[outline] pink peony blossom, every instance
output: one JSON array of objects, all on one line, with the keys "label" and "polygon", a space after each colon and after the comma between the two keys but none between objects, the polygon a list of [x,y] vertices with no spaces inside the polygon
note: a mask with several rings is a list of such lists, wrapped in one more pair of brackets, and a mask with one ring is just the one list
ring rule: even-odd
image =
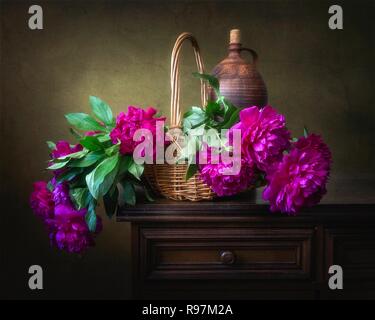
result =
[{"label": "pink peony blossom", "polygon": [[135,132],[139,129],[149,129],[152,133],[155,139],[156,127],[156,121],[165,121],[165,117],[155,118],[154,117],[157,112],[154,108],[150,107],[145,110],[133,106],[129,106],[126,115],[123,111],[117,116],[116,123],[116,127],[111,131],[110,135],[111,139],[114,144],[118,143],[120,140],[120,154],[132,154],[135,148],[140,142],[133,141],[133,136]]},{"label": "pink peony blossom", "polygon": [[98,131],[88,131],[83,134],[86,136],[94,136],[102,132],[100,131],[96,130]]},{"label": "pink peony blossom", "polygon": [[30,197],[30,205],[35,214],[40,218],[45,219],[53,216],[54,207],[54,203],[52,197],[52,193],[48,190],[46,182],[42,181],[38,181],[33,184],[33,191]]},{"label": "pink peony blossom", "polygon": [[210,155],[211,150],[208,150],[207,164],[200,165],[200,176],[203,181],[219,196],[226,196],[233,195],[245,190],[251,186],[255,179],[254,172],[254,166],[245,161],[241,160],[241,168],[239,173],[235,175],[228,175],[224,174],[224,170],[232,167],[232,164],[225,164],[222,162],[215,164],[212,163]]},{"label": "pink peony blossom", "polygon": [[308,151],[309,150],[315,150],[321,153],[322,157],[329,163],[331,162],[331,158],[332,158],[331,152],[327,145],[325,144],[320,136],[315,134],[311,134],[307,137],[301,137],[294,143],[294,147],[304,151],[304,150]]},{"label": "pink peony blossom", "polygon": [[266,106],[262,110],[255,106],[244,109],[240,112],[240,122],[233,126],[230,130],[237,129],[241,129],[241,137],[242,141],[241,146],[241,150],[244,159],[250,163],[255,163],[258,169],[266,171],[276,162],[281,160],[283,151],[290,147],[290,133],[285,126],[285,117],[270,106]]},{"label": "pink peony blossom", "polygon": [[[54,214],[54,218],[47,221],[49,228],[50,237],[52,244],[56,245],[59,249],[63,249],[71,253],[81,253],[89,247],[94,245],[94,234],[89,231],[85,218],[87,212],[87,208],[76,210],[70,198],[68,184],[64,183],[61,183],[56,185],[53,191],[53,198],[55,205]],[[97,225],[95,234],[97,234],[101,231],[102,227],[101,219],[97,215]]]},{"label": "pink peony blossom", "polygon": [[67,183],[58,183],[60,184],[56,184],[52,193],[53,195],[53,199],[55,206],[62,204],[64,205],[73,206],[73,205],[70,198],[69,191],[69,187]]},{"label": "pink peony blossom", "polygon": [[30,202],[32,208],[36,215],[42,218],[44,222],[47,226],[51,241],[51,243],[60,249],[72,253],[81,253],[89,247],[95,244],[94,239],[97,234],[102,230],[102,222],[99,216],[97,216],[97,224],[95,233],[90,232],[85,221],[85,217],[87,209],[76,210],[70,198],[69,191],[69,185],[66,183],[56,184],[55,178],[53,180],[54,191],[50,192],[47,188],[47,183],[42,181],[34,183],[34,190],[31,195]]},{"label": "pink peony blossom", "polygon": [[83,150],[83,149],[82,145],[78,144],[77,144],[73,146],[70,145],[69,142],[63,140],[56,143],[56,149],[51,152],[51,157],[55,159],[73,153]]},{"label": "pink peony blossom", "polygon": [[[54,159],[74,153],[83,150],[83,149],[82,145],[78,144],[77,144],[73,146],[70,145],[69,142],[63,140],[56,143],[56,148],[51,152],[50,156]],[[53,171],[53,173],[55,177],[60,175],[66,171],[65,169],[58,169]],[[52,165],[52,162],[49,163]]]},{"label": "pink peony blossom", "polygon": [[300,211],[303,206],[312,206],[318,203],[322,197],[326,192],[326,185],[330,171],[331,153],[328,147],[318,135],[310,135],[306,138],[300,138],[292,147],[290,153],[285,155],[274,171],[267,175],[268,184],[263,193],[264,200],[269,200],[272,211],[279,211],[291,214],[295,214]]},{"label": "pink peony blossom", "polygon": [[86,209],[76,210],[71,206],[62,204],[60,204],[55,207],[55,215],[53,219],[47,219],[47,224],[49,228],[49,235],[52,245],[54,245],[61,250],[64,250],[70,253],[81,253],[90,247],[95,245],[94,236],[102,230],[102,223],[100,217],[97,217],[97,227],[95,233],[90,232],[87,226],[85,219]]}]

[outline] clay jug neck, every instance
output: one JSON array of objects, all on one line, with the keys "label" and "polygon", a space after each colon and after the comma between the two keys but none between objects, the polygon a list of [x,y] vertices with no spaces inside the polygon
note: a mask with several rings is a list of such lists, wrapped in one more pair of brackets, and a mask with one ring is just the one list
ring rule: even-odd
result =
[{"label": "clay jug neck", "polygon": [[232,58],[236,58],[240,57],[242,45],[239,43],[230,43],[228,49],[228,57]]}]

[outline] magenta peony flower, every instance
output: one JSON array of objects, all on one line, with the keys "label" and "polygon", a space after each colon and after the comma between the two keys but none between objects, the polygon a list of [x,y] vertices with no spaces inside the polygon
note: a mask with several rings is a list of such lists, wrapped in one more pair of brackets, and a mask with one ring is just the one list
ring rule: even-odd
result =
[{"label": "magenta peony flower", "polygon": [[[72,146],[66,141],[63,140],[56,143],[56,148],[51,152],[50,156],[54,159],[74,153],[83,150],[83,149],[82,145],[78,144]],[[53,172],[55,176],[59,176],[60,175],[66,171],[65,169],[57,169],[59,170],[54,170]]]},{"label": "magenta peony flower", "polygon": [[77,144],[73,146],[70,145],[68,141],[60,140],[62,141],[57,142],[56,145],[56,149],[54,150],[52,150],[51,154],[52,158],[56,159],[69,154],[77,152],[82,150],[84,148],[79,144]]},{"label": "magenta peony flower", "polygon": [[313,150],[320,152],[323,157],[329,164],[331,163],[331,159],[332,157],[331,152],[327,145],[325,144],[320,136],[315,134],[311,134],[307,137],[301,137],[294,143],[294,147],[304,151]]},{"label": "magenta peony flower", "polygon": [[50,237],[52,244],[56,245],[59,249],[63,249],[71,253],[81,253],[89,247],[95,245],[94,236],[100,232],[102,228],[102,223],[100,217],[97,215],[97,225],[95,234],[89,231],[85,220],[85,216],[87,212],[86,208],[76,210],[70,198],[68,184],[64,183],[61,183],[56,185],[53,191],[53,198],[55,205],[54,214],[54,218],[47,221],[49,227]]},{"label": "magenta peony flower", "polygon": [[80,151],[83,149],[82,145],[78,144],[77,144],[73,146],[70,145],[69,142],[63,140],[56,143],[56,149],[51,152],[51,157],[55,159],[66,155]]},{"label": "magenta peony flower", "polygon": [[53,192],[52,191],[53,196],[53,200],[56,206],[61,204],[70,206],[71,208],[73,205],[70,198],[69,191],[69,187],[67,183],[60,183],[56,185],[55,186]]},{"label": "magenta peony flower", "polygon": [[58,204],[55,209],[55,215],[53,219],[47,219],[47,224],[49,228],[49,234],[52,245],[54,245],[61,250],[64,250],[70,253],[81,253],[90,247],[95,245],[94,237],[102,230],[102,223],[100,217],[97,217],[97,227],[95,233],[90,232],[87,226],[85,219],[86,209],[76,210],[71,206],[62,204]]},{"label": "magenta peony flower", "polygon": [[94,136],[102,132],[97,130],[95,131],[88,131],[83,134],[86,136]]},{"label": "magenta peony flower", "polygon": [[240,122],[233,126],[230,130],[237,129],[241,129],[241,137],[242,141],[241,145],[241,149],[244,159],[250,163],[255,163],[259,170],[267,171],[275,162],[281,161],[283,151],[290,147],[290,133],[285,126],[285,117],[270,106],[267,106],[262,109],[258,109],[258,107],[254,106],[249,108],[243,109],[240,113]]},{"label": "magenta peony flower", "polygon": [[263,193],[264,200],[269,200],[272,211],[279,211],[291,214],[296,214],[304,206],[312,206],[318,203],[322,197],[326,192],[326,185],[330,171],[331,153],[328,147],[318,135],[310,135],[306,138],[301,138],[293,145],[289,154],[286,154],[273,172],[267,175],[268,184]]},{"label": "magenta peony flower", "polygon": [[102,230],[102,222],[99,216],[97,216],[97,224],[95,233],[90,232],[85,221],[85,217],[87,209],[76,210],[69,196],[69,186],[65,183],[58,184],[53,180],[54,189],[51,193],[47,188],[47,183],[42,181],[34,183],[34,190],[31,195],[30,202],[32,208],[36,215],[42,218],[47,227],[50,235],[51,243],[60,249],[65,250],[71,253],[81,253],[86,249],[95,244],[94,237]]},{"label": "magenta peony flower", "polygon": [[133,141],[133,136],[137,129],[149,129],[152,133],[155,139],[156,127],[156,121],[165,121],[165,117],[155,118],[154,117],[157,112],[154,108],[150,107],[145,110],[133,106],[129,106],[126,115],[123,111],[117,116],[116,123],[116,127],[111,131],[110,135],[111,139],[114,144],[121,142],[120,147],[120,154],[132,154],[135,148],[140,142]]},{"label": "magenta peony flower", "polygon": [[208,150],[207,164],[200,165],[200,176],[203,181],[219,196],[226,196],[233,195],[245,190],[251,186],[255,179],[254,172],[254,166],[245,161],[241,160],[241,168],[239,173],[235,175],[225,175],[224,170],[233,166],[230,164],[225,164],[221,162],[217,164],[211,163],[211,159],[210,154],[211,150]]},{"label": "magenta peony flower", "polygon": [[49,218],[53,216],[54,208],[54,203],[52,198],[52,194],[47,188],[47,183],[43,181],[38,181],[33,184],[33,191],[30,197],[30,205],[35,214],[39,217],[43,219]]}]

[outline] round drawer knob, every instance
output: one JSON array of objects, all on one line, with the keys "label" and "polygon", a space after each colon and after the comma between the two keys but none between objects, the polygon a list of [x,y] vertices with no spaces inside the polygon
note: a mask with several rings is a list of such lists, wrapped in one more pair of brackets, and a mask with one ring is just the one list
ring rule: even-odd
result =
[{"label": "round drawer knob", "polygon": [[223,264],[229,265],[234,263],[235,261],[235,256],[233,252],[229,251],[222,251],[220,254],[220,259]]}]

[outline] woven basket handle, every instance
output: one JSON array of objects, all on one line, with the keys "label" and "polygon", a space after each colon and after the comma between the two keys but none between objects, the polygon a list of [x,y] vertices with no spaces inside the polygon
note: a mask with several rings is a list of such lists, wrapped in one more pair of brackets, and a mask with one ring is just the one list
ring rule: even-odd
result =
[{"label": "woven basket handle", "polygon": [[[199,74],[200,73],[204,73],[204,67],[199,48],[197,41],[191,33],[185,32],[180,34],[175,43],[174,47],[172,51],[171,60],[171,117],[170,122],[171,128],[180,127],[181,116],[181,112],[179,103],[180,91],[179,66],[180,51],[183,43],[188,38],[191,42],[194,50],[195,58]],[[206,86],[203,80],[201,80],[201,99],[202,107],[204,107],[206,103],[207,96],[206,95]]]}]

